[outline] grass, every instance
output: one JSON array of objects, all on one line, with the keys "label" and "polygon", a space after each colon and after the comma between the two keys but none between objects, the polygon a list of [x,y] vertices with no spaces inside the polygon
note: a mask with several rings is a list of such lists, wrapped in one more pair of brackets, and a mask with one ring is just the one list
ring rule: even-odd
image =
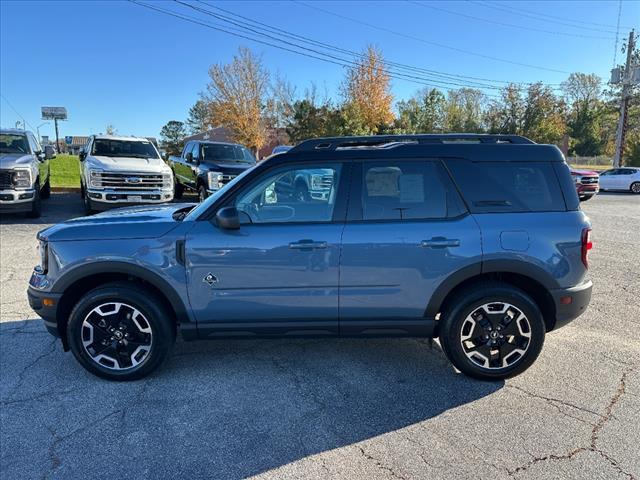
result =
[{"label": "grass", "polygon": [[58,154],[55,159],[50,161],[51,175],[51,187],[80,187],[80,169],[78,156],[66,154]]}]

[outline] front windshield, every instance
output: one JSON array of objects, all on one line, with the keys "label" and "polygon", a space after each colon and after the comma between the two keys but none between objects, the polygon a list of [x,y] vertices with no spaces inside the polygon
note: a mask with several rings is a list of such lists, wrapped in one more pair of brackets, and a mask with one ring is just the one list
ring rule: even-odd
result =
[{"label": "front windshield", "polygon": [[119,157],[148,158],[159,158],[157,151],[151,142],[147,141],[133,141],[123,140],[101,139],[96,139],[93,144],[92,151],[92,155],[102,156]]},{"label": "front windshield", "polygon": [[184,219],[184,221],[188,221],[197,219],[201,215],[229,189],[238,183],[252,171],[256,168],[258,164],[256,164],[244,171],[228,183],[211,195],[203,202],[198,205],[192,210],[189,213]]},{"label": "front windshield", "polygon": [[238,145],[220,144],[205,144],[202,145],[203,156],[204,160],[215,163],[255,163],[256,159],[247,148]]},{"label": "front windshield", "polygon": [[28,141],[25,135],[9,134],[0,134],[0,153],[20,153],[25,154],[29,153]]}]

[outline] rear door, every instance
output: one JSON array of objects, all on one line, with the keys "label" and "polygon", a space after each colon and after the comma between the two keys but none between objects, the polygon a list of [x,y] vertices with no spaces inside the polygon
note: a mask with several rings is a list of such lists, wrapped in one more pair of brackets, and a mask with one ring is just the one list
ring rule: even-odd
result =
[{"label": "rear door", "polygon": [[348,218],[342,240],[340,283],[340,329],[342,334],[424,334],[431,325],[425,319],[427,305],[434,291],[447,276],[463,268],[474,268],[480,273],[481,243],[479,227],[467,211],[444,167],[439,160],[419,159],[388,160],[362,161],[354,166]]}]

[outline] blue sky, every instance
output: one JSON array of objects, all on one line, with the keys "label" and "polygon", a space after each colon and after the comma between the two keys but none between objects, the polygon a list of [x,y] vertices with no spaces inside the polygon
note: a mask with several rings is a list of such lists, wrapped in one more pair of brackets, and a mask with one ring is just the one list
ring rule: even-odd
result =
[{"label": "blue sky", "polygon": [[[230,60],[240,46],[248,46],[261,55],[272,74],[284,76],[301,92],[313,82],[335,100],[339,97],[338,87],[344,76],[344,67],[323,62],[238,38],[122,1],[0,1],[0,125],[13,127],[22,115],[33,130],[40,125],[40,106],[66,106],[70,120],[61,123],[61,136],[103,132],[109,123],[115,126],[119,134],[155,136],[168,120],[185,120],[189,109],[207,85],[209,65]],[[361,51],[368,43],[380,47],[389,61],[435,71],[502,81],[561,83],[571,71],[594,72],[607,79],[613,60],[619,1],[578,1],[556,2],[532,1],[504,2],[488,1],[428,2],[385,1],[305,2],[280,1],[210,2],[235,13],[307,37],[348,50]],[[628,35],[630,26],[640,30],[640,1],[623,1],[620,35]],[[161,8],[183,12],[211,23],[219,21],[171,1],[142,0]],[[408,98],[423,85],[395,78],[392,87],[396,99]],[[53,136],[53,124],[40,126],[40,134]],[[303,2],[357,21],[355,22],[308,7]],[[481,55],[542,67],[534,68],[486,58]]]}]

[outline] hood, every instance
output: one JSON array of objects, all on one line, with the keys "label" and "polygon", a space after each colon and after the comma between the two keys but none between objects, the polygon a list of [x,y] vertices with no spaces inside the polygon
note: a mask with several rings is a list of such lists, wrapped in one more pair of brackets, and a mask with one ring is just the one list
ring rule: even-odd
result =
[{"label": "hood", "polygon": [[255,165],[251,163],[244,163],[222,162],[214,162],[206,160],[200,163],[200,168],[210,171],[220,171],[225,174],[232,174],[236,175],[241,173],[251,167]]},{"label": "hood", "polygon": [[158,206],[152,205],[128,207],[111,210],[90,216],[72,219],[40,231],[37,238],[52,241],[109,240],[116,239],[120,240],[146,238],[155,238],[165,235],[182,222],[173,218],[174,213],[183,210],[188,211],[196,204],[184,203],[173,203]]},{"label": "hood", "polygon": [[0,169],[11,169],[17,166],[23,165],[28,166],[31,161],[33,157],[29,154],[19,153],[0,153]]},{"label": "hood", "polygon": [[165,170],[169,171],[170,169],[162,159],[158,158],[146,158],[120,157],[98,156],[92,156],[87,158],[90,168],[102,168],[111,172],[124,172],[157,173],[161,170]]},{"label": "hood", "polygon": [[571,169],[571,173],[572,175],[591,176],[599,176],[598,172],[586,170],[581,170]]}]

